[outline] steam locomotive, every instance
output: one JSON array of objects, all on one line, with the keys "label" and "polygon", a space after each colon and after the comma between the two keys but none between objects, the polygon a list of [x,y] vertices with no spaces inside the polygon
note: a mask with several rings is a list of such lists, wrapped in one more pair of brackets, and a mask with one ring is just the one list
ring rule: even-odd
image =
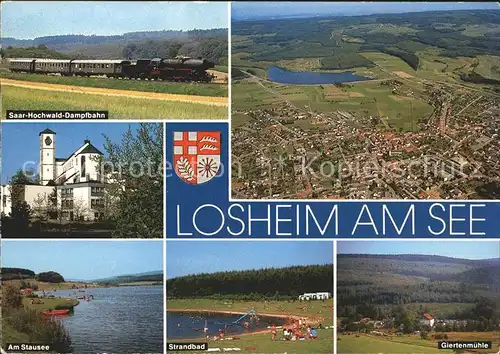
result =
[{"label": "steam locomotive", "polygon": [[109,78],[119,78],[192,82],[213,82],[214,76],[206,71],[215,67],[214,63],[202,58],[179,57],[168,59],[169,58],[141,59],[132,61],[128,60],[82,60],[52,59],[9,59],[9,69],[13,72],[38,73],[41,74],[59,74],[63,76],[105,76]]}]

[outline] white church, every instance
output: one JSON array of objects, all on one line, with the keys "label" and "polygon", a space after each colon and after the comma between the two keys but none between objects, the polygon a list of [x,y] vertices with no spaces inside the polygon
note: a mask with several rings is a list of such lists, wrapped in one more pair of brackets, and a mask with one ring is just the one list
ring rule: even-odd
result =
[{"label": "white church", "polygon": [[[88,141],[84,139],[84,143],[69,156],[65,158],[56,158],[56,133],[48,128],[39,133],[40,148],[39,179],[39,185],[24,185],[24,199],[35,213],[41,209],[48,208],[49,196],[54,193],[54,187],[57,193],[57,209],[62,211],[62,218],[66,220],[97,221],[104,216],[105,198],[105,188],[106,178],[99,173],[99,165],[98,158],[104,154]],[[9,185],[1,185],[1,213],[9,215],[11,211],[10,189]]]}]

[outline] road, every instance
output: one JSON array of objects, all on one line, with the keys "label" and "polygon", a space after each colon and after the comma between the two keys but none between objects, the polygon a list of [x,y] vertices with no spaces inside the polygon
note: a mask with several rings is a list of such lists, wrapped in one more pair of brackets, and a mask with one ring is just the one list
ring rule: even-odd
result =
[{"label": "road", "polygon": [[162,93],[112,89],[91,87],[53,84],[7,79],[1,78],[0,82],[2,86],[10,86],[48,91],[65,92],[81,94],[99,95],[121,97],[125,97],[135,99],[145,99],[171,101],[209,105],[228,107],[228,97],[222,97],[200,96]]}]

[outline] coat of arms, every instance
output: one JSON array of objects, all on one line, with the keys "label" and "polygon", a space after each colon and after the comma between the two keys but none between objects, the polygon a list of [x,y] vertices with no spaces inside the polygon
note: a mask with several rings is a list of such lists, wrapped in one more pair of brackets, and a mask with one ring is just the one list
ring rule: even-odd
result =
[{"label": "coat of arms", "polygon": [[201,184],[209,181],[216,176],[219,171],[221,162],[220,156],[221,152],[221,145],[220,132],[174,132],[174,165],[176,174],[187,183],[192,184]]}]

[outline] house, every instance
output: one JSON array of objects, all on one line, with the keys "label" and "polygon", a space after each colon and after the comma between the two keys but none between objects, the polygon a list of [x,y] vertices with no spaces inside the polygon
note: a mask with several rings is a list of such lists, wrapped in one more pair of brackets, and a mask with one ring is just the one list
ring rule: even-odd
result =
[{"label": "house", "polygon": [[435,322],[435,320],[430,314],[426,313],[423,314],[424,318],[420,320],[420,323],[423,325],[427,325],[431,327],[433,327]]},{"label": "house", "polygon": [[299,300],[301,301],[306,300],[306,301],[313,300],[325,300],[330,298],[331,297],[331,293],[327,292],[318,292],[316,293],[305,293],[299,296]]}]

